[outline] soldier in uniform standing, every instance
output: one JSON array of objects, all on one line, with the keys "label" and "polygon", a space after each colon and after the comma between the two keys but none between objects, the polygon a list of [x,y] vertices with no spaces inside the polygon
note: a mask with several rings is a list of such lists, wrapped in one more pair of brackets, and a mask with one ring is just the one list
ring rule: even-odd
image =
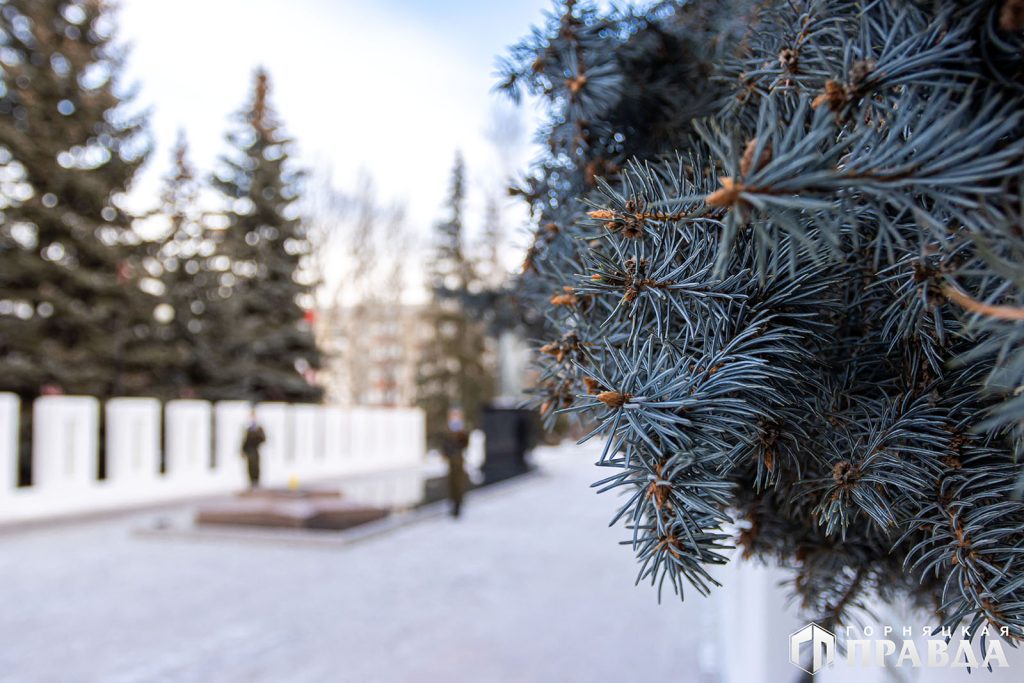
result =
[{"label": "soldier in uniform standing", "polygon": [[456,518],[460,516],[463,499],[468,485],[468,479],[464,467],[464,451],[468,443],[468,434],[466,430],[464,415],[462,409],[458,407],[454,407],[449,410],[448,417],[448,433],[442,448],[443,455],[448,459],[448,493],[451,506],[451,515]]},{"label": "soldier in uniform standing", "polygon": [[250,420],[245,432],[242,443],[242,457],[246,459],[250,486],[254,489],[258,487],[260,476],[260,448],[266,440],[265,431],[257,420],[255,407],[250,414]]}]

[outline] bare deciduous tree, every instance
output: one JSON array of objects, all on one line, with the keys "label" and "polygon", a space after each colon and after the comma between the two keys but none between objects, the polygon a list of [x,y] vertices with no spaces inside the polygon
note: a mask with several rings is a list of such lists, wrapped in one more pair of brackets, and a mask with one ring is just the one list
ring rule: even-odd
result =
[{"label": "bare deciduous tree", "polygon": [[371,377],[371,373],[398,375],[400,368],[389,367],[401,363],[401,357],[376,359],[375,363],[366,362],[375,352],[375,320],[397,314],[402,305],[405,288],[404,273],[408,265],[408,236],[404,226],[404,208],[398,204],[387,204],[379,200],[373,178],[365,172],[360,174],[351,193],[341,190],[334,185],[329,169],[320,169],[310,185],[306,215],[316,245],[314,262],[321,284],[318,300],[318,331],[322,343],[329,354],[329,392],[334,401],[351,404],[382,401],[379,397],[371,399],[369,390],[379,379]]}]

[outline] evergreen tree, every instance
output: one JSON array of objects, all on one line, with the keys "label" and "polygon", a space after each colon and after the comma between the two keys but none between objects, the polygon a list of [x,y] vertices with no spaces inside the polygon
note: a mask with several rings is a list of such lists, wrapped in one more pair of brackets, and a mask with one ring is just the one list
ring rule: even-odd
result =
[{"label": "evergreen tree", "polygon": [[229,361],[220,352],[220,338],[229,328],[229,321],[218,319],[217,314],[225,312],[219,281],[220,273],[214,270],[212,257],[216,247],[215,238],[200,204],[201,185],[188,159],[188,146],[184,133],[180,133],[172,154],[172,169],[165,179],[161,210],[168,222],[168,231],[157,252],[164,288],[163,300],[172,312],[171,320],[167,327],[166,343],[174,346],[179,360],[163,383],[173,397],[206,396],[207,386],[220,368]]},{"label": "evergreen tree", "polygon": [[148,152],[144,116],[131,114],[119,83],[125,53],[113,43],[111,12],[104,1],[12,0],[0,7],[0,42],[3,48],[2,85],[0,89],[0,162],[4,179],[0,192],[0,385],[31,399],[46,386],[66,392],[107,396],[151,391],[152,365],[162,363],[165,350],[152,339],[154,298],[140,290],[142,251],[130,225],[130,216],[117,204]]},{"label": "evergreen tree", "polygon": [[482,290],[473,261],[467,256],[463,220],[463,210],[465,198],[465,169],[461,155],[457,155],[453,168],[448,202],[449,218],[435,225],[435,241],[427,272],[432,295],[424,316],[431,333],[422,348],[418,371],[418,403],[426,412],[428,444],[439,446],[446,432],[448,410],[456,405],[463,409],[469,430],[479,425],[480,411],[493,394],[493,373],[487,362],[487,343],[485,323],[472,315],[467,306],[467,300]]},{"label": "evergreen tree", "polygon": [[492,196],[487,198],[485,205],[483,228],[480,235],[477,263],[478,276],[483,287],[490,290],[497,290],[503,287],[507,278],[502,258],[505,248],[503,241],[504,227],[502,223],[501,209],[498,200]]},{"label": "evergreen tree", "polygon": [[228,199],[227,223],[218,247],[218,261],[231,266],[221,274],[221,284],[228,296],[217,315],[231,322],[219,342],[228,362],[219,366],[210,391],[221,397],[312,402],[320,400],[323,391],[311,381],[312,374],[320,365],[320,356],[307,311],[312,310],[312,283],[305,281],[303,267],[310,251],[310,242],[296,210],[301,174],[292,168],[289,158],[292,141],[286,136],[269,100],[269,77],[263,68],[256,70],[252,97],[247,107],[238,115],[239,127],[227,136],[234,151],[221,159],[222,168],[212,182]]},{"label": "evergreen tree", "polygon": [[571,1],[542,29],[513,49],[504,67],[509,92],[525,88],[547,103],[549,151],[519,191],[531,202],[538,227],[519,288],[527,306],[542,310],[549,341],[542,347],[538,402],[549,422],[559,410],[584,414],[607,441],[598,465],[611,469],[599,488],[628,492],[614,519],[625,523],[644,581],[707,592],[714,582],[705,567],[727,561],[723,550],[736,541],[746,557],[769,558],[792,570],[791,590],[822,625],[847,624],[871,597],[907,596],[932,610],[943,625],[1009,629],[1012,640],[1024,637],[1024,504],[1019,495],[1024,373],[1024,242],[1020,229],[1024,199],[1024,46],[1018,1],[862,2],[858,0],[771,0],[715,3],[660,2],[647,9],[604,12]]}]

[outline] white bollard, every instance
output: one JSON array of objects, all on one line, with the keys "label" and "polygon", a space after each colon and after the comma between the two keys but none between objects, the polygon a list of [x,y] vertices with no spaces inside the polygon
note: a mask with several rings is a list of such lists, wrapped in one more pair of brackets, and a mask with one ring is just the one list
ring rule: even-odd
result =
[{"label": "white bollard", "polygon": [[159,479],[160,439],[160,401],[152,398],[113,398],[106,403],[106,486],[129,490],[133,497],[144,498],[146,490],[151,489]]},{"label": "white bollard", "polygon": [[19,414],[20,402],[17,395],[9,393],[0,393],[0,500],[6,499],[16,486],[18,479],[19,428]]}]

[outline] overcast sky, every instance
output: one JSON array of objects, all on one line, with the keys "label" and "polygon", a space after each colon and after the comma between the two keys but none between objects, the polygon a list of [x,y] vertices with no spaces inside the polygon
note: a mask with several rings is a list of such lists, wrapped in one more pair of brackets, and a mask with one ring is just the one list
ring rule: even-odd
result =
[{"label": "overcast sky", "polygon": [[[495,155],[486,133],[491,112],[503,99],[492,93],[495,58],[539,21],[550,0],[420,0],[120,0],[120,37],[131,44],[127,79],[140,85],[138,104],[152,107],[152,127],[157,147],[133,193],[133,205],[155,196],[178,128],[184,129],[190,139],[193,161],[204,173],[212,170],[232,114],[247,100],[254,65],[265,64],[272,76],[272,98],[306,166],[333,166],[337,186],[351,187],[360,168],[370,171],[385,199],[405,200],[409,225],[421,236],[440,217],[455,149],[464,151],[470,178],[471,218],[477,222],[485,188],[499,184]],[[530,159],[530,130],[516,160],[521,167]],[[532,125],[532,109],[521,111],[526,127]]]}]

